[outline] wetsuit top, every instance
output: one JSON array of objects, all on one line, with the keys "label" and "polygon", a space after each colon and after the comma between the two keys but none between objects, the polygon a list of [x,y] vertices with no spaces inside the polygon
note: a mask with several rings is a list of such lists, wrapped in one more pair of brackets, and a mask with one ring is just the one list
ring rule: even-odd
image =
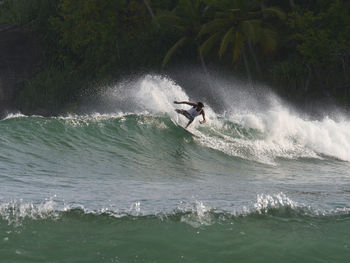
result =
[{"label": "wetsuit top", "polygon": [[191,109],[187,110],[187,112],[193,119],[202,113],[202,109],[199,111],[197,111],[197,107],[193,106]]}]

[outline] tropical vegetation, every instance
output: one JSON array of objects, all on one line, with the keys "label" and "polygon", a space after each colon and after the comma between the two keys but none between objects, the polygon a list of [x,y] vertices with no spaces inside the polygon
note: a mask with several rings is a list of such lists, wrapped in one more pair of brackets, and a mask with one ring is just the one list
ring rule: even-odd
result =
[{"label": "tropical vegetation", "polygon": [[52,112],[56,112],[76,102],[80,94],[97,83],[114,81],[126,75],[148,70],[166,71],[173,66],[189,63],[196,64],[207,72],[207,67],[223,67],[234,75],[241,76],[248,79],[250,83],[260,81],[271,84],[279,94],[292,100],[306,102],[327,97],[335,100],[344,105],[350,104],[350,2],[345,0],[103,0],[1,0],[0,5],[0,22],[30,28],[40,36],[45,57],[45,66],[42,72],[30,77],[20,88],[17,95],[17,106],[22,110],[30,112],[39,107],[47,108]]}]

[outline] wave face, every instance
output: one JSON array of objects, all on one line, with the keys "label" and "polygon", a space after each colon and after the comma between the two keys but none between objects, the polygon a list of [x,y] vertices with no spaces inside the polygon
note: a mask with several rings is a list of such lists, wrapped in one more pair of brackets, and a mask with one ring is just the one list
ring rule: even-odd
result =
[{"label": "wave face", "polygon": [[[114,112],[95,113],[84,115],[74,115],[56,118],[29,117],[19,114],[9,114],[1,123],[0,129],[5,138],[14,139],[13,143],[21,143],[20,138],[30,139],[33,145],[43,144],[43,147],[48,148],[54,144],[60,148],[64,145],[79,148],[82,144],[88,147],[95,141],[97,146],[102,148],[107,145],[123,141],[117,148],[127,151],[134,147],[143,147],[141,154],[153,151],[152,146],[159,144],[164,144],[162,154],[168,154],[168,150],[178,143],[180,137],[188,138],[179,126],[186,126],[186,119],[175,112],[175,108],[186,108],[186,105],[174,105],[173,100],[188,101],[189,97],[183,89],[169,79],[157,76],[148,75],[139,79],[127,82],[108,88],[94,100],[92,107]],[[227,155],[243,159],[272,165],[276,165],[278,159],[293,159],[308,158],[315,159],[332,158],[347,162],[350,162],[350,121],[341,116],[334,118],[326,117],[316,120],[300,116],[284,105],[274,96],[270,94],[265,96],[260,103],[251,93],[227,94],[227,90],[216,90],[216,96],[221,100],[220,105],[221,111],[217,112],[209,104],[205,107],[208,123],[202,126],[195,122],[189,130],[197,136],[193,138],[197,147],[209,148]],[[45,136],[50,143],[42,143]]]},{"label": "wave face", "polygon": [[[240,83],[215,80],[215,90],[197,87],[187,91],[167,77],[148,75],[120,83],[86,99],[84,109],[86,114],[74,114],[57,117],[25,116],[21,114],[10,114],[0,122],[0,259],[6,262],[190,262],[271,262],[278,258],[285,262],[295,262],[298,258],[308,262],[347,262],[350,258],[349,248],[350,166],[350,122],[344,115],[336,114],[316,119],[302,115],[290,108],[263,87],[251,90]],[[182,128],[187,120],[175,112],[176,107],[187,109],[186,105],[175,105],[172,101],[197,100],[204,100],[207,119],[206,125],[199,125],[197,118],[187,131]]]}]

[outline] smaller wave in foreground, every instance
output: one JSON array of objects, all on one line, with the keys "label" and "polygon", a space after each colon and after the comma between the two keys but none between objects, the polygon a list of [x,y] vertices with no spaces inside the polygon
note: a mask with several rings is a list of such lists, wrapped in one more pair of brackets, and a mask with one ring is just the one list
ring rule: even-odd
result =
[{"label": "smaller wave in foreground", "polygon": [[210,208],[200,201],[193,203],[182,203],[170,212],[158,212],[155,214],[144,213],[142,209],[142,202],[136,202],[131,204],[129,209],[117,209],[109,207],[101,208],[97,210],[93,210],[86,208],[81,205],[67,204],[61,201],[55,200],[55,197],[48,199],[41,203],[36,204],[25,202],[21,200],[16,200],[0,203],[0,219],[15,227],[18,227],[28,220],[50,220],[54,221],[61,220],[67,217],[76,216],[82,217],[86,216],[107,217],[118,220],[124,218],[127,220],[135,220],[138,218],[151,218],[162,221],[165,220],[178,221],[189,225],[196,228],[199,227],[219,224],[245,218],[257,219],[267,219],[271,217],[280,218],[285,218],[286,220],[305,219],[326,219],[337,218],[350,219],[350,208],[345,207],[326,210],[296,203],[282,193],[272,195],[264,194],[257,195],[257,198],[253,205],[237,208],[232,204],[233,210],[229,211],[216,210],[215,208]]},{"label": "smaller wave in foreground", "polygon": [[259,195],[254,205],[238,213],[231,211],[224,212],[209,208],[199,201],[189,207],[177,208],[171,213],[142,215],[142,202],[137,202],[131,205],[129,212],[122,213],[105,209],[95,211],[61,204],[49,199],[41,204],[34,204],[17,201],[0,204],[0,250],[2,260],[14,262],[62,261],[107,262],[177,262],[181,261],[200,262],[229,262],[233,261],[248,262],[272,262],[277,258],[285,262],[293,262],[299,257],[308,262],[347,262],[349,258],[349,245],[350,218],[349,209],[345,208],[328,211],[318,211],[305,206],[299,206],[282,193],[275,195]]}]

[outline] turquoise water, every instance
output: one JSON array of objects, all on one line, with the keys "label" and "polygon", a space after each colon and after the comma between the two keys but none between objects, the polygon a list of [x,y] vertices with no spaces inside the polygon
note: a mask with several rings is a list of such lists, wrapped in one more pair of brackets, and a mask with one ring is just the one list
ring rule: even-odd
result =
[{"label": "turquoise water", "polygon": [[[350,262],[350,123],[345,116],[325,117],[314,120],[296,113],[274,100],[256,110],[257,102],[248,107],[236,102],[235,109],[225,106],[225,111],[218,112],[212,104],[206,102],[207,125],[200,125],[196,121],[190,128],[195,137],[178,127],[187,121],[175,114],[173,100],[192,99],[180,86],[168,79],[155,76],[146,76],[136,81],[109,88],[99,99],[98,111],[86,114],[68,114],[58,117],[25,116],[20,114],[10,114],[0,122],[0,262]],[[225,92],[222,102],[230,98]],[[103,107],[110,112],[101,112]]]}]

